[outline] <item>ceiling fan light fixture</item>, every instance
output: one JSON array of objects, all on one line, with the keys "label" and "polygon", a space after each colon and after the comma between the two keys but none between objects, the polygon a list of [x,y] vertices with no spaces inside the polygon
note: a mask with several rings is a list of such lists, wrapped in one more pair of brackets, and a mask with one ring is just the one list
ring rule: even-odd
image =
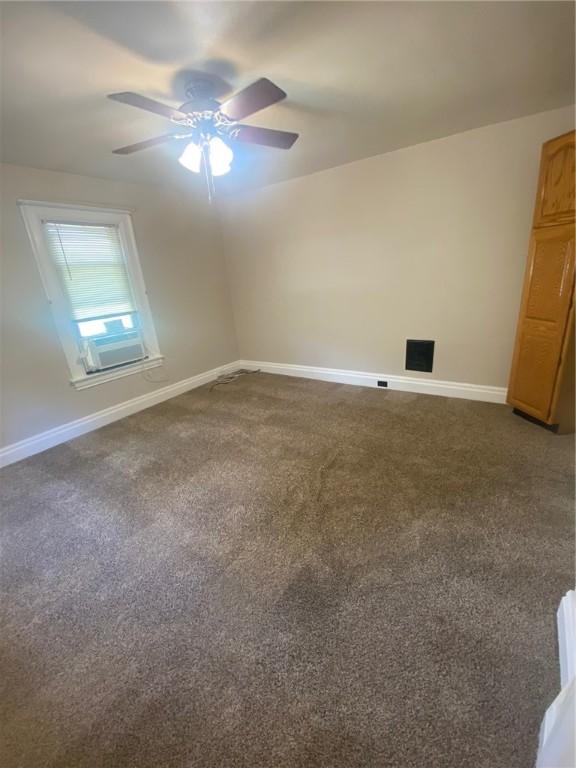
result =
[{"label": "ceiling fan light fixture", "polygon": [[201,147],[194,142],[190,142],[185,148],[179,158],[179,163],[184,167],[192,172],[199,173],[201,168],[202,152]]},{"label": "ceiling fan light fixture", "polygon": [[213,137],[210,141],[209,152],[211,171],[213,176],[220,176],[224,175],[230,171],[231,164],[234,155],[232,150],[220,137]]},{"label": "ceiling fan light fixture", "polygon": [[[233,159],[233,152],[229,146],[218,137],[214,137],[208,142],[210,167],[211,173],[214,177],[224,175],[230,171],[231,163]],[[194,142],[190,142],[179,157],[179,161],[182,166],[195,173],[200,173],[202,160],[202,146]]]},{"label": "ceiling fan light fixture", "polygon": [[239,121],[284,99],[287,94],[266,78],[261,78],[221,103],[215,97],[213,78],[201,72],[190,86],[187,93],[191,100],[177,109],[136,93],[128,92],[109,94],[110,99],[163,116],[180,127],[180,133],[172,132],[114,150],[115,154],[126,155],[167,142],[178,141],[192,137],[197,140],[188,143],[179,157],[180,164],[188,170],[205,176],[210,201],[214,196],[214,177],[225,175],[230,171],[234,155],[232,150],[221,137],[234,141],[282,149],[290,149],[298,137],[295,133],[241,124]]}]

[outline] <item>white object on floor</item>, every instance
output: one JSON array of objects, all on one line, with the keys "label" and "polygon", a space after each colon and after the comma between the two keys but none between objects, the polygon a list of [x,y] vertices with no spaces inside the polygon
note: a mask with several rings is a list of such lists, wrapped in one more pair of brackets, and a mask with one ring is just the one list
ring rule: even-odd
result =
[{"label": "white object on floor", "polygon": [[541,728],[536,768],[576,768],[576,592],[572,589],[562,598],[557,615],[561,684],[562,689],[545,714]]},{"label": "white object on floor", "polygon": [[560,604],[557,614],[557,618],[559,641],[560,675],[561,677],[561,687],[568,685],[571,680],[576,676],[576,591],[570,590],[563,598]]},{"label": "white object on floor", "polygon": [[539,748],[536,768],[574,768],[576,764],[575,728],[574,728],[576,712],[576,677],[562,690],[547,711],[541,727]]}]

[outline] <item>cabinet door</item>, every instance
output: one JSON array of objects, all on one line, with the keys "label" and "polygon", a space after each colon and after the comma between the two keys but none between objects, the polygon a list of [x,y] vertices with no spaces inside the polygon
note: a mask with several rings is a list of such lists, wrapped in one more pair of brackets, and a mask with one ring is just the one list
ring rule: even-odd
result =
[{"label": "cabinet door", "polygon": [[543,421],[550,422],[552,401],[574,288],[574,225],[565,225],[533,230],[530,248],[508,393],[508,402],[523,411]]},{"label": "cabinet door", "polygon": [[574,223],[575,211],[575,138],[576,132],[572,131],[543,144],[538,188],[534,216],[533,227],[548,226],[563,223]]}]

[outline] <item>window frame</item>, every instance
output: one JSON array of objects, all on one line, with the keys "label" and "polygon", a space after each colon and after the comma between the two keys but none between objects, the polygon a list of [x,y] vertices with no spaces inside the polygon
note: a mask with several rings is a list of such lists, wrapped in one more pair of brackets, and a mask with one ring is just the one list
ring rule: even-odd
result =
[{"label": "window frame", "polygon": [[[25,224],[46,296],[50,305],[57,332],[70,370],[70,382],[77,389],[83,389],[162,365],[164,358],[160,352],[137,248],[130,212],[129,210],[63,203],[55,203],[27,200],[17,200]],[[58,221],[62,222],[117,226],[127,272],[139,316],[141,333],[149,356],[145,359],[118,367],[92,373],[87,373],[80,359],[80,354],[66,295],[47,245],[43,230],[43,221]]]}]

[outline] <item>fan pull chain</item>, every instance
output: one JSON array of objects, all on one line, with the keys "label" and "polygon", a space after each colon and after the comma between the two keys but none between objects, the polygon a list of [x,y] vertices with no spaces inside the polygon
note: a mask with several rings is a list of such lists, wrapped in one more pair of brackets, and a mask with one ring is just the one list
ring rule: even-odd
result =
[{"label": "fan pull chain", "polygon": [[203,141],[202,146],[202,155],[203,165],[207,187],[209,203],[212,203],[215,193],[214,182],[211,168],[209,150],[209,144],[207,141]]}]

